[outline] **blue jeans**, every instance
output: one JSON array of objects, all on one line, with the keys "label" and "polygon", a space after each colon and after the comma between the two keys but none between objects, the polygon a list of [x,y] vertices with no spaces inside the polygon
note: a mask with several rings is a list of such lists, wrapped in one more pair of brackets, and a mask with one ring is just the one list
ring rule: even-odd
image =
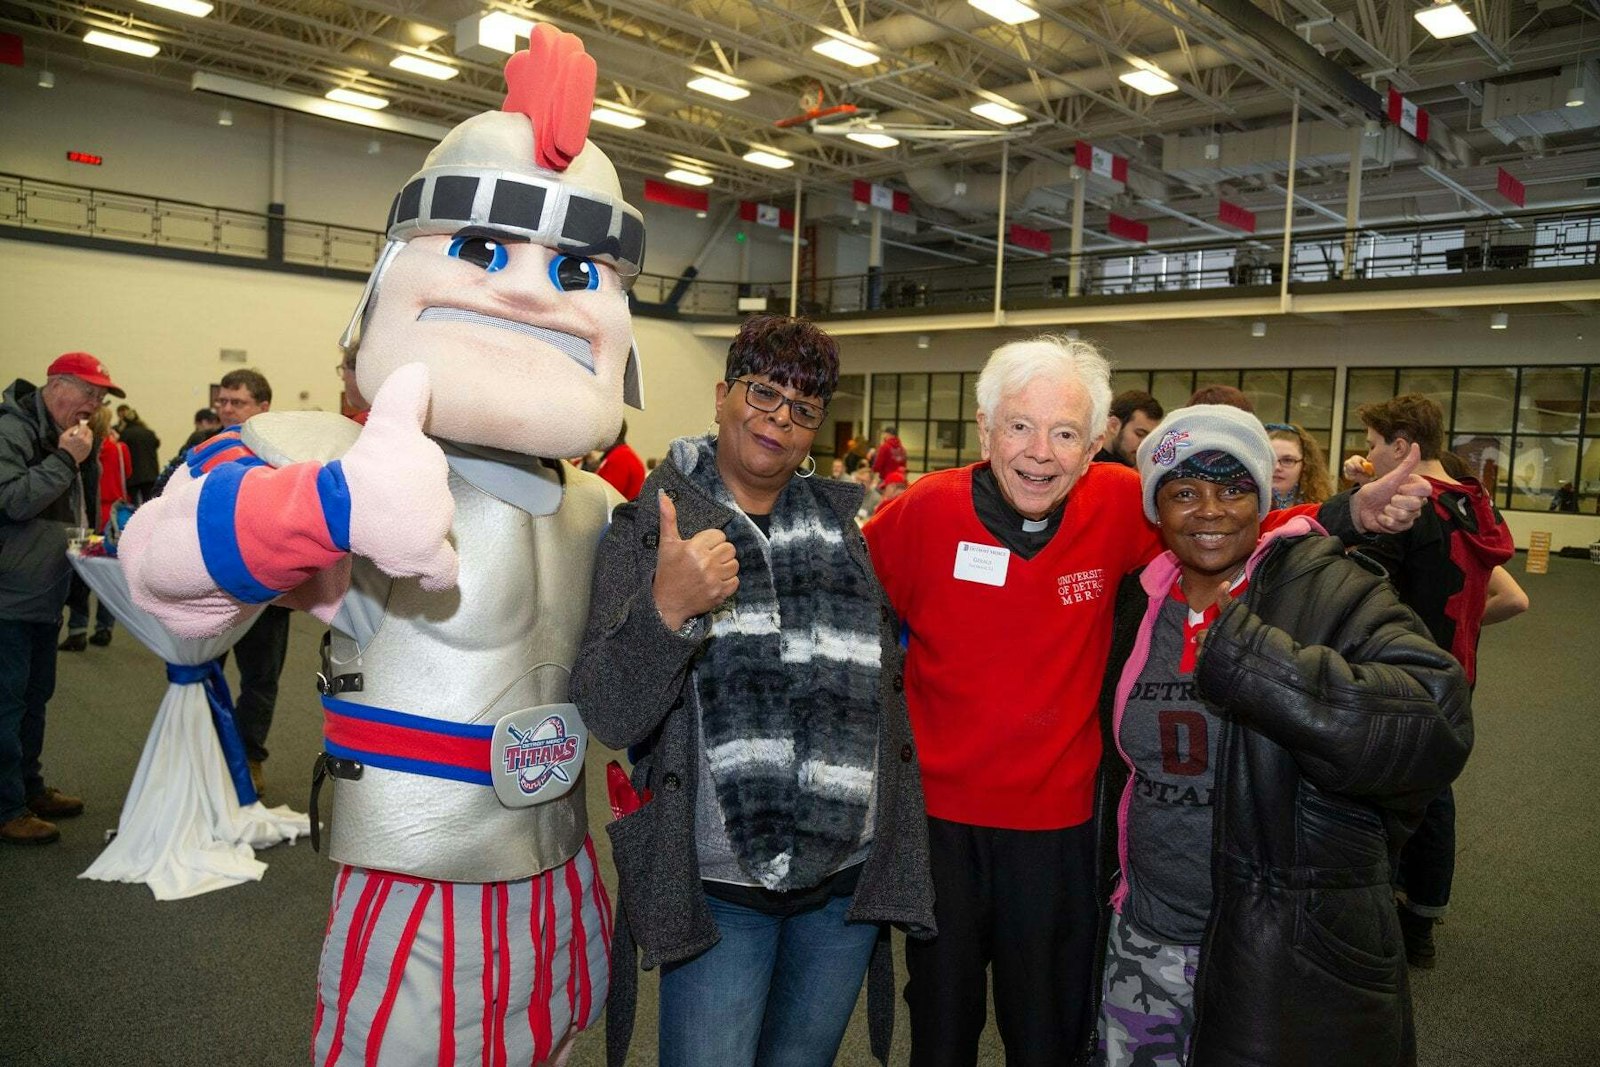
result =
[{"label": "blue jeans", "polygon": [[835,897],[816,909],[788,917],[775,916],[709,897],[707,902],[722,936],[716,945],[688,961],[663,966],[660,982],[659,1067],[827,1067],[832,1064],[858,998],[871,953],[880,931],[879,924],[845,922],[852,897]]},{"label": "blue jeans", "polygon": [[1409,910],[1425,917],[1440,918],[1447,912],[1452,890],[1456,843],[1456,810],[1452,787],[1448,787],[1431,801],[1417,830],[1402,848],[1396,872],[1395,884],[1406,892]]},{"label": "blue jeans", "polygon": [[44,739],[46,706],[55,689],[58,623],[27,622],[0,620],[0,823],[24,813],[26,799],[43,791],[40,760]]}]

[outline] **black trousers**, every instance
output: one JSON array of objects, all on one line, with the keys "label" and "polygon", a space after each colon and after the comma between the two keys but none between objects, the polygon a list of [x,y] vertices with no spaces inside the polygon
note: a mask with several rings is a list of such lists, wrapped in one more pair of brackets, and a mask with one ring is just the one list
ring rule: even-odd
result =
[{"label": "black trousers", "polygon": [[909,979],[905,994],[910,1010],[912,1067],[968,1067],[976,1063],[979,1038],[987,1022],[988,971],[992,964],[995,1015],[1010,1067],[1063,1067],[1077,1062],[1093,1034],[1090,1012],[1097,920],[1093,875],[1096,839],[1092,821],[1062,830],[1026,831],[970,826],[929,817],[929,841],[938,936],[929,941],[906,939],[906,961]]},{"label": "black trousers", "polygon": [[266,741],[271,725],[278,693],[279,679],[286,657],[291,609],[276,605],[269,605],[233,647],[240,678],[240,692],[236,705],[235,718],[249,759],[259,761],[267,759]]}]

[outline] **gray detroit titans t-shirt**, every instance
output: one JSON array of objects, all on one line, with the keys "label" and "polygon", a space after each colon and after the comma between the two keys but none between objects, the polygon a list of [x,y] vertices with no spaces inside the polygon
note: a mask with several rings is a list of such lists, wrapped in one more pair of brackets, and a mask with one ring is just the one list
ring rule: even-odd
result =
[{"label": "gray detroit titans t-shirt", "polygon": [[1211,852],[1213,819],[1212,800],[1220,722],[1193,693],[1193,673],[1180,673],[1188,606],[1168,596],[1156,621],[1148,659],[1126,703],[1117,740],[1134,766],[1128,821],[1128,895],[1123,915],[1147,936],[1169,944],[1197,945],[1201,941],[1212,901]]}]

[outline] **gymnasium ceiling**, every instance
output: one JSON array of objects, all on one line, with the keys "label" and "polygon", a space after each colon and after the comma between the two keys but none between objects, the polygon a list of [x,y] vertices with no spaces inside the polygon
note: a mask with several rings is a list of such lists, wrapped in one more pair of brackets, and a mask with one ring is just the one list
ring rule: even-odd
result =
[{"label": "gymnasium ceiling", "polygon": [[[894,233],[896,241],[949,251],[993,231],[1005,152],[1009,217],[1066,241],[1074,142],[1083,139],[1130,159],[1127,186],[1095,179],[1089,184],[1091,248],[1116,244],[1101,232],[1107,209],[1150,223],[1152,241],[1211,238],[1229,232],[1215,223],[1219,197],[1262,213],[1263,234],[1282,225],[1289,125],[1297,94],[1303,128],[1296,223],[1327,225],[1342,217],[1353,146],[1363,156],[1362,222],[1374,223],[1513,210],[1494,190],[1498,167],[1507,167],[1528,187],[1528,209],[1600,203],[1600,0],[1462,0],[1479,32],[1437,41],[1412,18],[1421,0],[1026,0],[1040,17],[1011,27],[961,0],[538,0],[532,3],[456,0],[221,0],[201,19],[135,1],[0,0],[0,29],[22,35],[28,47],[188,88],[198,71],[317,96],[339,86],[388,97],[388,115],[446,127],[502,101],[501,53],[463,47],[465,20],[492,10],[548,22],[581,36],[599,64],[598,98],[636,112],[647,124],[631,132],[596,124],[590,133],[626,175],[659,179],[672,161],[696,163],[714,178],[713,203],[750,198],[789,205],[798,179],[822,220],[847,221],[851,180],[866,179],[911,192],[916,225]],[[895,147],[875,149],[805,125],[775,127],[820,99],[822,108],[848,103],[901,138]],[[1429,141],[1420,144],[1380,118],[1391,85],[1430,113]],[[83,44],[90,28],[144,38],[162,47],[155,59],[127,57]],[[1004,137],[948,139],[959,132],[1002,130],[968,109],[983,100],[1007,102],[1027,117]],[[811,50],[829,31],[867,43],[875,61],[852,68]],[[389,60],[404,52],[430,55],[460,71],[447,82],[393,70]],[[1118,76],[1144,64],[1158,67],[1179,89],[1154,98],[1122,83]],[[725,103],[684,87],[696,75],[717,75],[750,91],[745,99]],[[751,147],[778,150],[797,165],[777,173],[742,159]],[[1511,101],[1485,120],[1485,99]],[[1564,107],[1574,88],[1584,103]]]}]

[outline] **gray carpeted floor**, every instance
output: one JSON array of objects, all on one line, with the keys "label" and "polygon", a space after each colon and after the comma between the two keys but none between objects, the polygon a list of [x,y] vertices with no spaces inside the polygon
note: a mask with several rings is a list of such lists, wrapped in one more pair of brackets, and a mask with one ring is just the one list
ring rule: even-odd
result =
[{"label": "gray carpeted floor", "polygon": [[[269,866],[263,881],[180,902],[158,904],[143,887],[78,880],[115,821],[165,682],[157,661],[120,632],[111,647],[63,656],[45,756],[49,781],[87,798],[88,814],[63,824],[63,843],[43,849],[0,848],[0,1065],[286,1065],[306,1063],[317,956],[334,868],[303,843],[260,853]],[[1595,670],[1600,658],[1600,566],[1558,559],[1547,576],[1522,576],[1520,559],[1512,565],[1534,600],[1532,613],[1485,634],[1477,704],[1478,748],[1460,784],[1460,858],[1453,914],[1439,932],[1440,966],[1414,978],[1422,1067],[1561,1066],[1600,1062],[1600,1051],[1586,1030],[1588,978],[1600,940],[1600,834],[1594,803],[1600,722]],[[309,769],[319,745],[320,716],[311,682],[318,628],[310,618],[298,617],[268,762],[268,801],[304,808]],[[645,981],[631,1064],[654,1063],[654,975]],[[867,1065],[864,1014],[859,1008],[838,1063]],[[599,1034],[585,1037],[572,1061],[583,1067],[604,1062]],[[1004,1062],[991,1026],[981,1062]],[[594,826],[602,819],[600,789],[589,790]],[[906,1062],[903,1012],[893,1063]],[[611,879],[605,834],[595,835]],[[596,771],[610,753],[594,752],[590,764]]]}]

